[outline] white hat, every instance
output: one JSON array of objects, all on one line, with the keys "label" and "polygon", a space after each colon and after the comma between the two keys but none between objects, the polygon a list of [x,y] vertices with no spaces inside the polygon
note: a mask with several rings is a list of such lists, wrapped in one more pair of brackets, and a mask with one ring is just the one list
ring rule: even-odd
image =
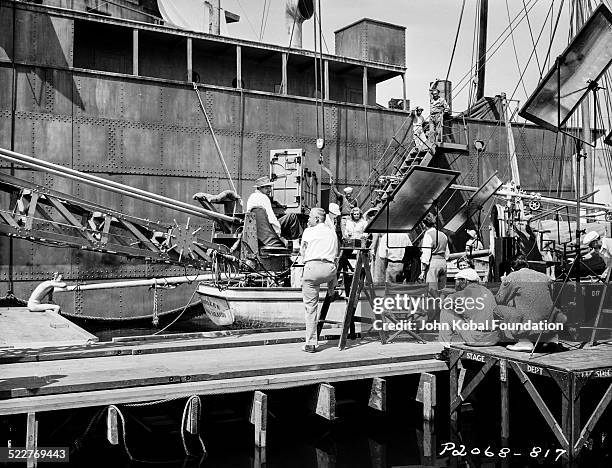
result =
[{"label": "white hat", "polygon": [[477,236],[477,235],[476,231],[472,229],[468,229],[466,232],[468,236],[470,236],[472,238],[476,238]]},{"label": "white hat", "polygon": [[582,238],[582,242],[584,245],[588,245],[592,242],[598,239],[599,239],[600,235],[595,231],[590,231]]},{"label": "white hat", "polygon": [[346,193],[351,193],[353,192],[353,188],[351,187],[347,187],[342,190]]},{"label": "white hat", "polygon": [[330,203],[329,206],[329,210],[328,208],[329,213],[338,216],[340,216],[341,212],[340,213],[339,205],[335,203]]},{"label": "white hat", "polygon": [[268,176],[264,176],[259,178],[255,181],[254,188],[258,188],[266,186],[273,186],[274,184]]},{"label": "white hat", "polygon": [[471,268],[461,269],[455,276],[455,279],[464,279],[468,281],[475,282],[479,282],[480,278],[476,270],[475,270]]}]

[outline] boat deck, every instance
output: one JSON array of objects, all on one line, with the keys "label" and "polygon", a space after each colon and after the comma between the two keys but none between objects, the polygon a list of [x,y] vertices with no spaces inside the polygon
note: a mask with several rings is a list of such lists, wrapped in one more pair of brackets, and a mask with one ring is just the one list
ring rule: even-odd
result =
[{"label": "boat deck", "polygon": [[58,346],[81,345],[98,341],[97,337],[58,314],[50,311],[42,312],[31,312],[25,307],[2,307],[0,311],[0,348],[33,348],[49,346]]},{"label": "boat deck", "polygon": [[150,339],[128,340],[43,350],[43,352],[6,350],[0,352],[0,362],[4,362],[0,382],[0,414],[13,414],[153,400],[189,396],[296,387],[328,382],[354,380],[404,374],[441,371],[447,369],[446,363],[436,359],[443,346],[438,343],[397,342],[385,345],[369,339],[351,341],[348,349],[341,351],[337,348],[337,341],[322,342],[318,353],[312,354],[302,352],[303,331],[283,331],[250,334],[242,333],[208,337],[163,339],[156,341]]}]

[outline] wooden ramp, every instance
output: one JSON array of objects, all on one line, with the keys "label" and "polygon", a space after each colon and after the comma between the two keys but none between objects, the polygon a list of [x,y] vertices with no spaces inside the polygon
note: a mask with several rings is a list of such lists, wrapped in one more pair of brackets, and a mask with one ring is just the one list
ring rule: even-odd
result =
[{"label": "wooden ramp", "polygon": [[[82,352],[105,350],[95,357],[79,357],[32,361],[32,355],[27,353],[28,361],[3,364],[0,380],[0,414],[12,414],[133,402],[199,395],[243,392],[268,389],[296,387],[321,383],[447,370],[446,363],[436,359],[443,346],[437,343],[418,344],[411,342],[400,342],[382,346],[378,341],[362,341],[343,351],[337,350],[337,342],[323,342],[319,352],[312,354],[302,352],[303,332],[266,333],[185,340],[178,343],[109,343],[82,347]],[[69,353],[79,353],[73,346]]]},{"label": "wooden ramp", "polygon": [[98,341],[98,338],[56,313],[50,311],[42,312],[30,312],[26,307],[12,307],[8,308],[0,308],[0,348],[37,348],[49,346],[61,346],[80,345]]}]

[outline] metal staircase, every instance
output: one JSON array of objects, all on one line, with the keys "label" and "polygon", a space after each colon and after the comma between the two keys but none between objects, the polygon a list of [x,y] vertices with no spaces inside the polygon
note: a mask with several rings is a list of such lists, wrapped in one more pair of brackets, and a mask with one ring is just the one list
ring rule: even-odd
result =
[{"label": "metal staircase", "polygon": [[362,208],[369,200],[374,207],[378,207],[387,200],[391,193],[414,166],[428,166],[436,152],[436,145],[431,143],[423,134],[414,138],[413,130],[414,116],[411,114],[400,128],[393,136],[384,152],[377,162],[370,175],[358,193],[358,198],[362,200]]}]

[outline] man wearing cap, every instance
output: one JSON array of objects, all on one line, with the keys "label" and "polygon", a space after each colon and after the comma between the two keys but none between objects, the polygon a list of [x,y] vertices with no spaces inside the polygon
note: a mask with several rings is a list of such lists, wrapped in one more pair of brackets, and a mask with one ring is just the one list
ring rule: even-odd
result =
[{"label": "man wearing cap", "polygon": [[248,197],[246,208],[246,212],[250,212],[254,207],[260,207],[265,210],[270,224],[278,236],[290,239],[296,239],[300,237],[302,230],[297,214],[293,213],[285,214],[279,220],[272,209],[271,199],[273,191],[273,183],[267,175],[256,179],[254,186],[256,190]]},{"label": "man wearing cap", "polygon": [[427,228],[422,240],[421,247],[422,251],[421,258],[421,273],[418,280],[427,282],[431,290],[440,290],[446,288],[447,272],[447,266],[446,261],[450,255],[447,236],[441,231],[436,228],[436,217],[430,213],[425,218],[423,223]]},{"label": "man wearing cap", "polygon": [[317,340],[317,327],[319,319],[318,305],[320,285],[326,282],[328,290],[334,290],[337,280],[336,256],[338,251],[338,242],[336,233],[328,228],[325,223],[326,214],[322,208],[312,208],[308,220],[308,226],[302,236],[300,255],[304,265],[304,271],[302,279],[302,287],[303,301],[305,308],[306,342],[302,349],[306,352],[316,352]]},{"label": "man wearing cap", "polygon": [[589,246],[592,250],[589,252],[589,256],[596,252],[600,256],[605,263],[606,267],[601,276],[602,278],[606,278],[609,271],[612,266],[612,238],[603,237],[595,231],[589,231],[582,239],[582,243]]},{"label": "man wearing cap", "polygon": [[414,146],[416,150],[420,150],[424,143],[424,127],[425,119],[423,115],[423,108],[417,105],[413,118],[413,132]]},{"label": "man wearing cap", "polygon": [[[478,273],[473,268],[467,268],[459,271],[455,277],[455,286],[456,292],[445,297],[442,302],[442,308],[440,312],[440,325],[439,340],[446,343],[458,341],[481,346],[494,346],[498,340],[498,333],[493,330],[493,321],[496,304],[495,297],[491,291],[479,283],[480,279]],[[463,329],[470,327],[456,326],[458,324],[471,324],[475,324],[477,329]]]},{"label": "man wearing cap", "polygon": [[443,116],[450,112],[450,107],[445,99],[441,97],[438,89],[434,87],[431,89],[430,110],[430,115],[429,119],[430,123],[430,131],[432,135],[434,143],[440,142],[442,138]]}]

